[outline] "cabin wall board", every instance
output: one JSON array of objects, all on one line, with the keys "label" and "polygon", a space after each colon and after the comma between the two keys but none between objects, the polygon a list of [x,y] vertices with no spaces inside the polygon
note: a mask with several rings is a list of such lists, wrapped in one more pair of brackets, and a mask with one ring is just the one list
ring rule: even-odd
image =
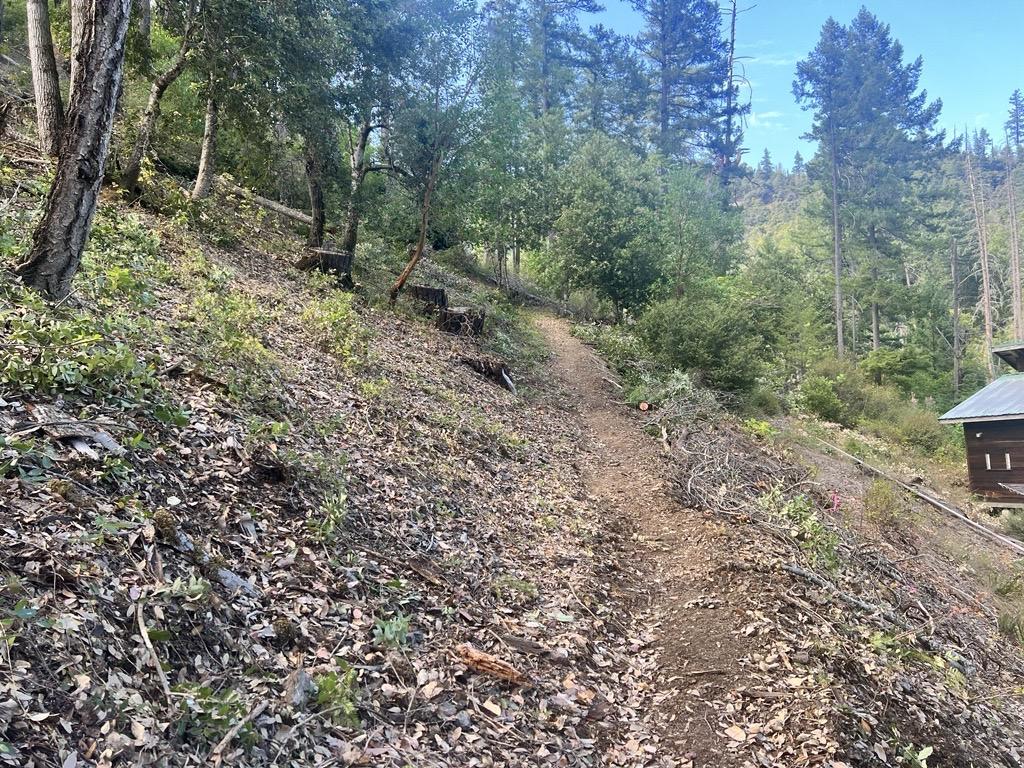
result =
[{"label": "cabin wall board", "polygon": [[[969,483],[971,491],[993,502],[1003,501],[1020,504],[1024,498],[1001,487],[1001,483],[1024,484],[1024,419],[1007,421],[987,422],[972,422],[964,424]],[[1006,456],[1009,456],[1010,469],[1006,469]]]}]

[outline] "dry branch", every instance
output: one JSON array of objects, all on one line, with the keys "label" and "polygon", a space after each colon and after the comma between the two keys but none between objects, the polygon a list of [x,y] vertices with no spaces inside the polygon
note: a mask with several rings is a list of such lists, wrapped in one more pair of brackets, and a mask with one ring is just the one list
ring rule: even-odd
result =
[{"label": "dry branch", "polygon": [[490,654],[481,651],[468,644],[461,644],[456,649],[456,653],[464,664],[478,674],[484,674],[517,685],[529,685],[529,679],[522,673],[510,664]]}]

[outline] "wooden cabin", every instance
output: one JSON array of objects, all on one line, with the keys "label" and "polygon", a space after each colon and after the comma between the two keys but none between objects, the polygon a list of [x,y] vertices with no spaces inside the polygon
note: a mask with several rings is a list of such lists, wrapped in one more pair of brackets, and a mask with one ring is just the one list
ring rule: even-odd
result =
[{"label": "wooden cabin", "polygon": [[994,348],[993,353],[1013,368],[1017,372],[1003,375],[940,417],[940,422],[964,425],[969,486],[972,491],[993,507],[1024,507],[1024,341]]}]

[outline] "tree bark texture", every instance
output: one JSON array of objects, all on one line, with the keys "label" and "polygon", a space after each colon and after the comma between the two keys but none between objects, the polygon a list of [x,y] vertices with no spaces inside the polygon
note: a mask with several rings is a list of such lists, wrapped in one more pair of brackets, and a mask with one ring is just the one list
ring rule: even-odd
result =
[{"label": "tree bark texture", "polygon": [[190,196],[194,200],[199,200],[208,197],[213,188],[218,125],[218,104],[211,94],[207,101],[203,139],[198,174]]},{"label": "tree bark texture", "polygon": [[37,117],[37,126],[40,149],[49,156],[56,157],[59,151],[65,123],[64,112],[50,24],[48,0],[27,0],[26,9],[27,33]]},{"label": "tree bark texture", "polygon": [[131,194],[137,194],[142,164],[151,142],[160,113],[162,98],[167,89],[182,73],[186,65],[190,46],[191,20],[190,20],[177,55],[169,68],[155,79],[151,87],[148,102],[142,117],[132,152],[121,175],[120,185]]},{"label": "tree bark texture", "polygon": [[16,269],[24,282],[54,300],[68,296],[90,230],[105,169],[116,105],[121,86],[126,38],[131,0],[78,0],[72,8],[80,29],[76,75],[68,117],[67,135],[57,162],[55,177],[46,199],[43,215],[33,234],[33,244],[26,261]]}]

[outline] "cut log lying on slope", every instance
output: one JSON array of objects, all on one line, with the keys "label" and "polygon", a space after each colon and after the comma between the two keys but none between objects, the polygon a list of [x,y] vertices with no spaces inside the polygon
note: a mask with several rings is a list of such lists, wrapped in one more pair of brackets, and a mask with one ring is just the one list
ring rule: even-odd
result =
[{"label": "cut log lying on slope", "polygon": [[479,336],[483,333],[486,314],[484,310],[478,310],[467,307],[445,307],[438,314],[438,328],[443,331],[458,335]]},{"label": "cut log lying on slope", "polygon": [[517,685],[529,685],[531,680],[510,664],[490,654],[479,650],[468,644],[462,644],[455,649],[460,660],[470,669],[477,673],[487,675]]},{"label": "cut log lying on slope", "polygon": [[[282,216],[309,226],[313,226],[313,218],[308,212],[292,208],[277,201],[259,195],[252,191],[237,185],[222,177],[218,177],[215,182],[218,187],[227,192],[241,197]],[[337,225],[326,225],[325,232],[333,233],[337,231]]]},{"label": "cut log lying on slope", "polygon": [[504,362],[491,358],[478,358],[461,357],[460,362],[464,363],[514,394],[518,393],[512,380],[510,370]]}]

